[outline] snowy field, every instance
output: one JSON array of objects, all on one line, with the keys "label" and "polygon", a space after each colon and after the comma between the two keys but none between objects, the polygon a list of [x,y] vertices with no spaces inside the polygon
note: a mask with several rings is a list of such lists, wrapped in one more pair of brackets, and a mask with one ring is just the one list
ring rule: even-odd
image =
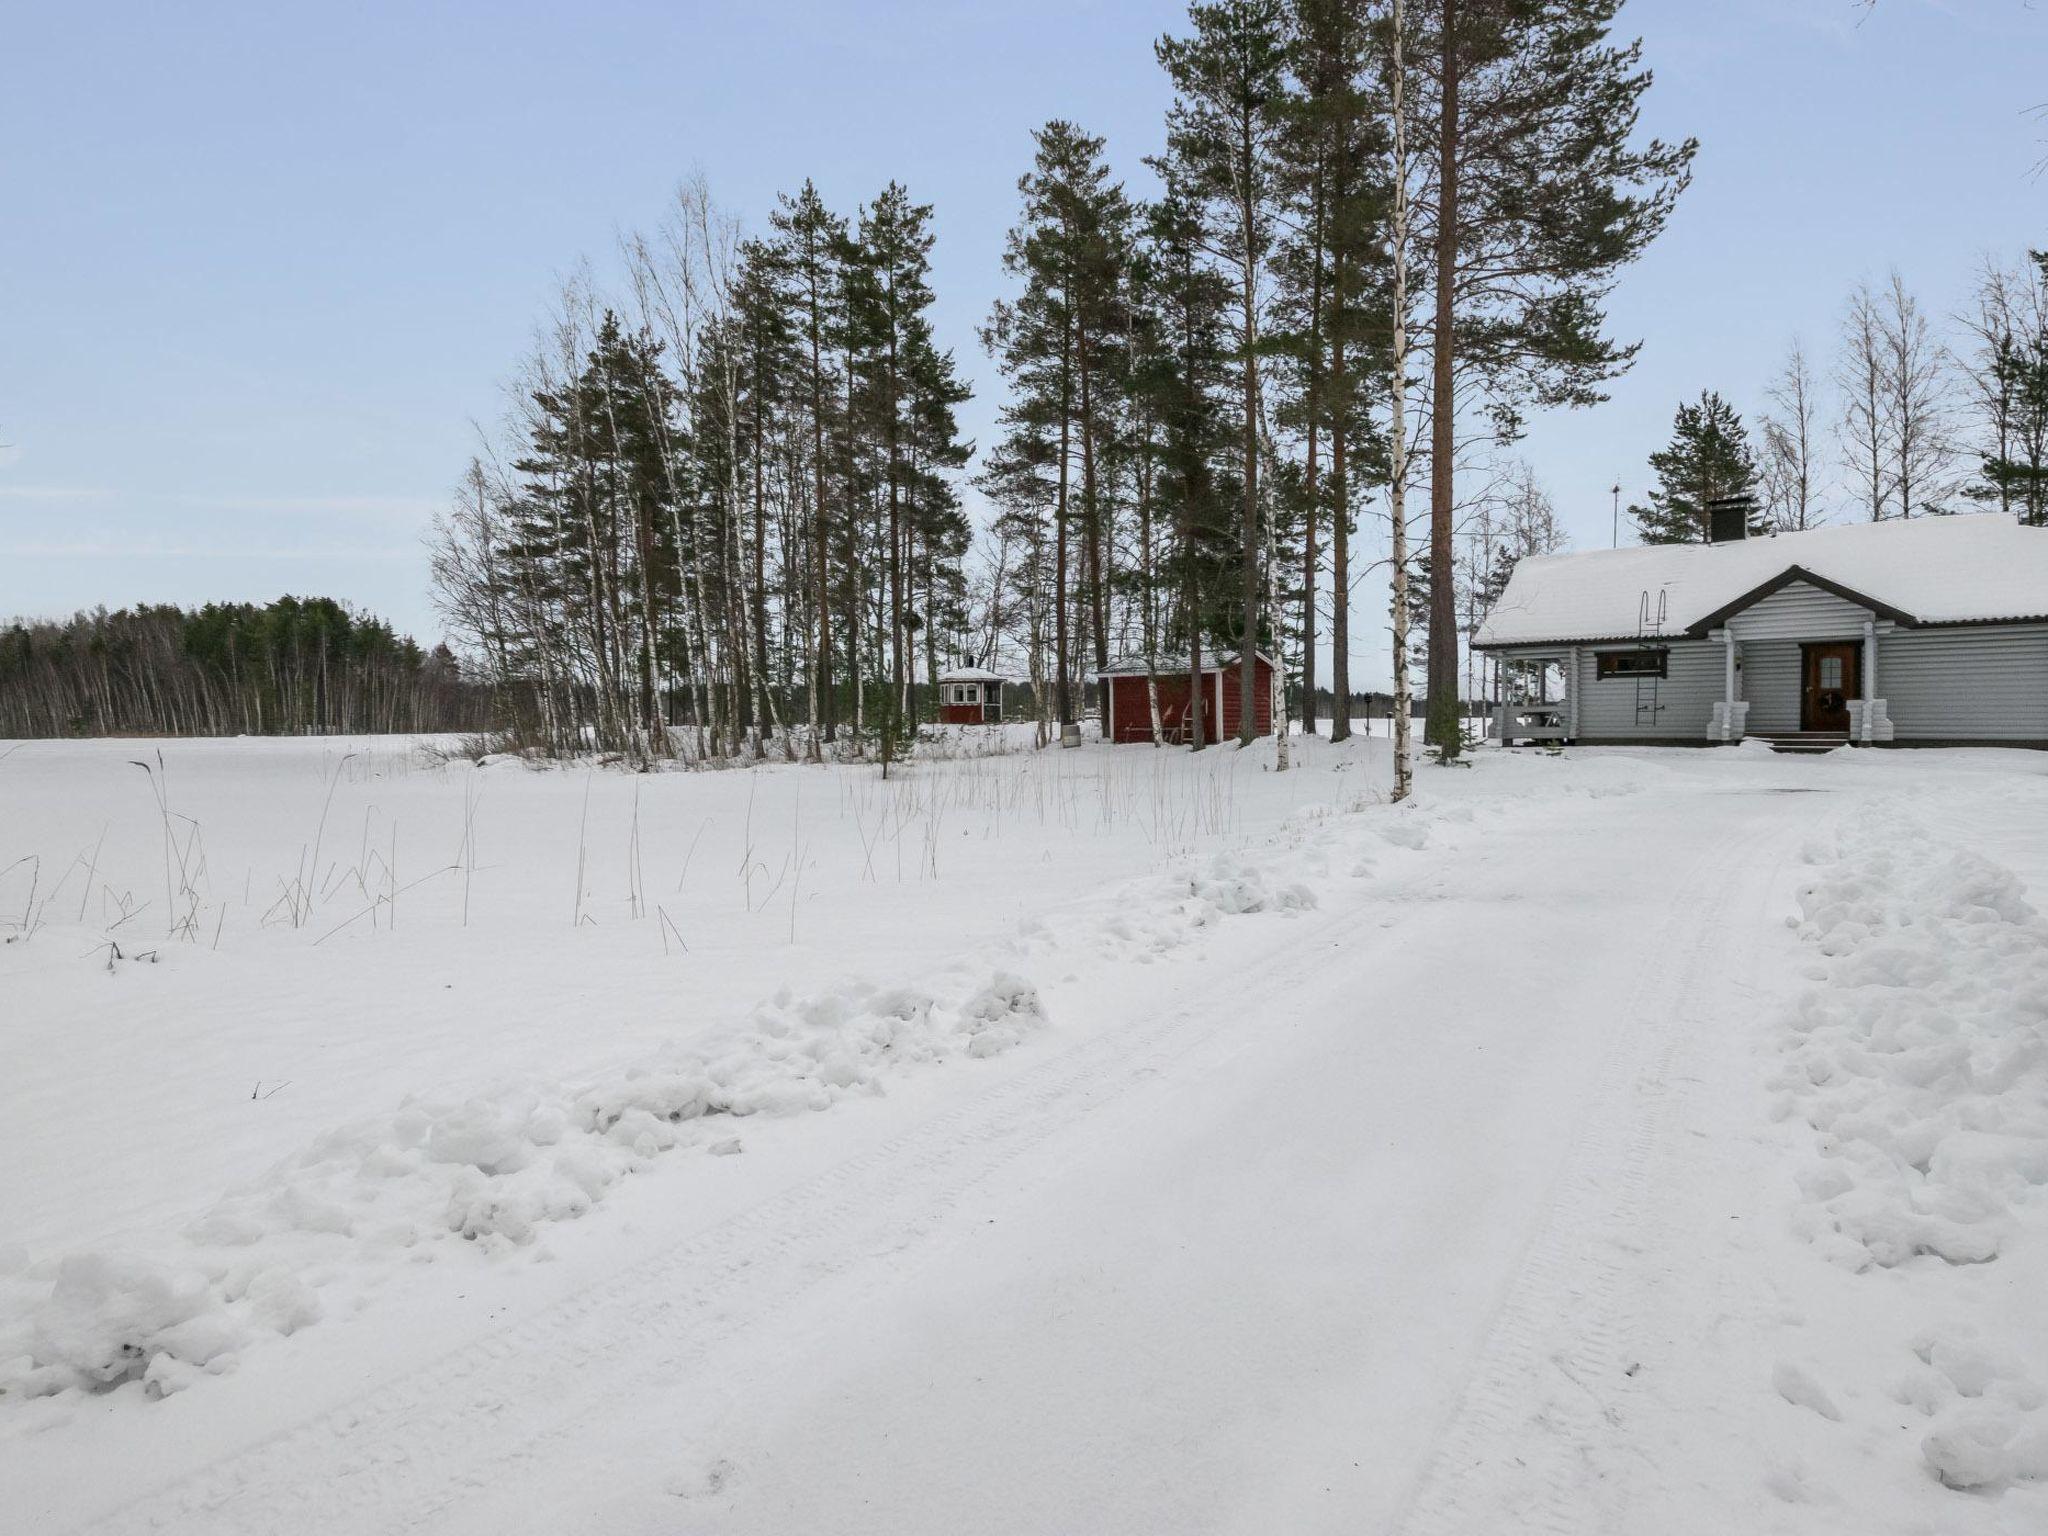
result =
[{"label": "snowy field", "polygon": [[1486,751],[1470,769],[1420,769],[1416,803],[1384,806],[1387,741],[1298,743],[1296,772],[1272,774],[1271,752],[1032,751],[974,732],[882,783],[872,766],[642,776],[451,762],[407,740],[0,744],[0,1527],[43,1532],[334,1533],[1244,1532],[2031,1533],[2048,1529],[2048,760],[2005,752]]}]

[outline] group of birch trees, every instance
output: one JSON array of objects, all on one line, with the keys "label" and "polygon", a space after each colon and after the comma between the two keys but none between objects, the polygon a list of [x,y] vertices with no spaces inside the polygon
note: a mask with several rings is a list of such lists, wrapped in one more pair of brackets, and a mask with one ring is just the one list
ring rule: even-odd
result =
[{"label": "group of birch trees", "polygon": [[1949,320],[1929,312],[1895,269],[1882,284],[1859,283],[1846,301],[1831,366],[1817,369],[1797,339],[1768,383],[1755,437],[1731,405],[1712,389],[1677,409],[1671,443],[1649,458],[1658,485],[1630,513],[1645,542],[1692,542],[1707,538],[1705,503],[1715,495],[1750,493],[1759,501],[1759,529],[1791,533],[1836,520],[1882,520],[1994,510],[2031,526],[2048,526],[2048,253],[2033,252],[2017,263],[1983,260],[1966,310]]},{"label": "group of birch trees", "polygon": [[443,647],[427,653],[384,623],[328,599],[283,597],[265,605],[211,604],[191,611],[164,604],[82,614],[65,621],[19,622],[0,630],[0,737],[143,735],[251,735],[476,731],[488,724],[490,701],[483,689],[463,679],[454,657]]},{"label": "group of birch trees", "polygon": [[1859,283],[1845,304],[1832,368],[1818,375],[1796,340],[1768,389],[1759,450],[1760,489],[1772,526],[1797,530],[1836,518],[1876,520],[1994,509],[2030,525],[2048,525],[2048,253],[2034,252],[2015,264],[1987,258],[1981,263],[1967,309],[1948,320],[1929,312],[1895,269],[1882,284]]}]

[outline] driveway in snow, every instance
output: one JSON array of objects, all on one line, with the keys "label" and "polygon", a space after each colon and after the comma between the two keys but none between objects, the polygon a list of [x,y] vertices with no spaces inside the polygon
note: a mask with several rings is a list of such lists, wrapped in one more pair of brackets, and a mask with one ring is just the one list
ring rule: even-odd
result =
[{"label": "driveway in snow", "polygon": [[[655,1164],[588,1218],[552,1229],[546,1263],[436,1269],[358,1317],[333,1317],[162,1403],[71,1395],[5,1432],[0,1495],[44,1528],[226,1532],[1327,1532],[2039,1530],[2048,1504],[2024,1476],[1973,1493],[1942,1486],[1912,1452],[1929,1419],[1829,1363],[1890,1347],[1912,1369],[1910,1327],[1947,1306],[1970,1327],[2009,1322],[1998,1358],[2048,1368],[2040,1319],[1994,1287],[2043,1275],[2039,1239],[1961,1279],[1937,1258],[1873,1276],[1828,1263],[1786,1230],[1800,1129],[1768,1120],[1771,1024],[1819,974],[1791,922],[1819,840],[1939,790],[1942,845],[1995,842],[1999,815],[2044,798],[2028,758],[1794,762],[1746,753],[1488,759],[1470,773],[1424,772],[1422,805],[1300,820],[1209,879],[1252,879],[1263,900],[1213,899],[1197,933],[1160,944],[1143,881],[1050,908],[1013,958],[1040,988],[1049,1024],[995,1061],[954,1061],[828,1115],[745,1128],[743,1156]],[[1835,1296],[1869,1297],[1895,1280],[1876,1313],[1830,1315]],[[1899,1337],[1860,1336],[1876,1316]]]}]

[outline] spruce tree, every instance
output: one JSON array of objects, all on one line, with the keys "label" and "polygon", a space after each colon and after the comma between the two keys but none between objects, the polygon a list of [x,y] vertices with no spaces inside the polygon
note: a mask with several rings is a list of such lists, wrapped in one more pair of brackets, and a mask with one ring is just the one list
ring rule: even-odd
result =
[{"label": "spruce tree", "polygon": [[1719,497],[1754,493],[1760,475],[1740,416],[1714,391],[1708,390],[1694,403],[1681,403],[1676,412],[1670,444],[1649,456],[1649,464],[1658,484],[1649,492],[1648,505],[1632,505],[1628,511],[1644,544],[1704,542],[1710,538],[1709,503]]}]

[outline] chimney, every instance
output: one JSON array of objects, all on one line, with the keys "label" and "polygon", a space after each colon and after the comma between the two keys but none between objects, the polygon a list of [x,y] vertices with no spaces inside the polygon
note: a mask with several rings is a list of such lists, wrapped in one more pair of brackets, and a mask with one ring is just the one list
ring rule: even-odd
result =
[{"label": "chimney", "polygon": [[1750,522],[1757,506],[1755,497],[1747,493],[1711,498],[1706,504],[1709,522],[1710,543],[1719,543],[1744,540],[1748,535]]}]

